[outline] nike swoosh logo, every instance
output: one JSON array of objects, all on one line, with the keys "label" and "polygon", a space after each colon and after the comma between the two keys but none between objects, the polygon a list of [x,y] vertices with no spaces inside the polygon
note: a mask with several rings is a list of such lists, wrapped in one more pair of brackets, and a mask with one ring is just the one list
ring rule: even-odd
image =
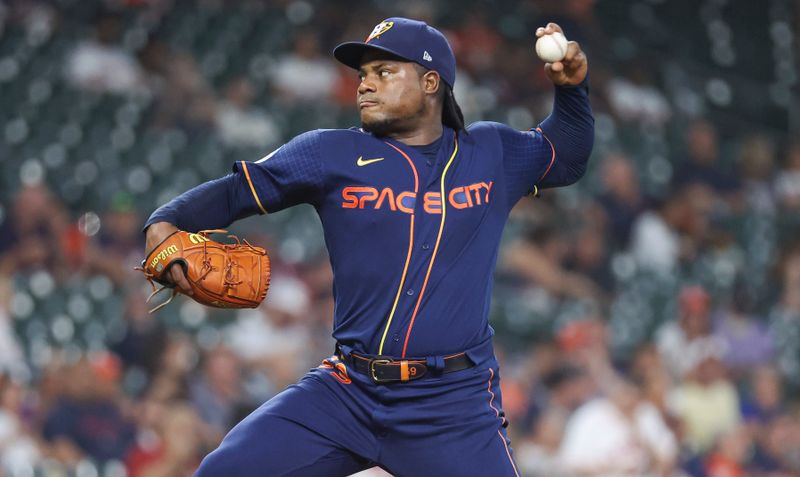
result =
[{"label": "nike swoosh logo", "polygon": [[365,160],[364,161],[363,156],[360,156],[357,161],[357,165],[360,166],[364,166],[377,162],[384,160],[384,158],[383,157],[372,159]]}]

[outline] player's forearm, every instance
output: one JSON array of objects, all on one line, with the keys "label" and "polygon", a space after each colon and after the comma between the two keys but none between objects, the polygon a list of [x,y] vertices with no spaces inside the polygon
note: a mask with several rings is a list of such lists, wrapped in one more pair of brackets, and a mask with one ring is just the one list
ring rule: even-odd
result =
[{"label": "player's forearm", "polygon": [[587,163],[594,143],[594,120],[588,97],[588,81],[584,81],[582,85],[574,87],[557,86],[553,109],[550,115],[541,123],[540,127],[544,134],[554,147],[556,157],[551,169],[539,186],[544,187],[564,186],[575,182],[582,176],[586,169]]},{"label": "player's forearm", "polygon": [[236,220],[260,212],[253,200],[241,174],[231,174],[224,177],[204,183],[176,197],[166,204],[157,209],[146,222],[145,229],[152,224],[159,222],[167,222],[176,226],[180,229],[192,232],[207,229],[225,228]]}]

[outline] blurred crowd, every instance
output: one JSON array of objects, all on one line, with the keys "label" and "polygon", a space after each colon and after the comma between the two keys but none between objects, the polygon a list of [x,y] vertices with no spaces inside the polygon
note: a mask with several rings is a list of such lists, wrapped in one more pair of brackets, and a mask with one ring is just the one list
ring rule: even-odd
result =
[{"label": "blurred crowd", "polygon": [[[334,62],[328,51],[340,40],[364,37],[375,23],[392,14],[420,18],[443,29],[455,49],[459,66],[456,95],[469,121],[492,118],[522,129],[535,126],[551,110],[552,90],[532,49],[534,27],[555,20],[588,51],[598,138],[588,174],[578,185],[521,202],[513,211],[501,251],[491,320],[502,371],[503,403],[520,472],[526,476],[800,477],[800,146],[786,105],[779,101],[754,113],[736,89],[748,64],[733,67],[718,40],[721,30],[777,51],[797,43],[799,12],[794,2],[769,1],[773,18],[760,19],[744,2],[734,2],[740,13],[723,10],[726,2],[619,2],[618,11],[594,0],[555,2],[506,1],[503,10],[477,0],[458,10],[454,2],[350,3],[339,1],[162,1],[0,0],[0,106],[0,149],[3,187],[0,205],[0,476],[188,476],[234,424],[331,353],[332,277],[314,212],[302,208],[242,223],[237,230],[272,252],[273,280],[268,298],[259,309],[221,314],[180,298],[156,315],[148,315],[150,287],[134,269],[143,257],[142,224],[154,206],[202,180],[226,174],[232,160],[256,160],[304,129],[357,126],[354,72]],[[696,28],[712,30],[711,64],[663,50],[658,36],[665,26],[689,35]],[[620,36],[615,21],[630,16],[642,35],[640,44]],[[659,24],[660,8],[688,11],[686,24]],[[780,100],[780,85],[796,83],[776,69],[772,94]],[[688,83],[698,71],[712,72],[704,90]],[[752,12],[746,32],[736,27]]]}]

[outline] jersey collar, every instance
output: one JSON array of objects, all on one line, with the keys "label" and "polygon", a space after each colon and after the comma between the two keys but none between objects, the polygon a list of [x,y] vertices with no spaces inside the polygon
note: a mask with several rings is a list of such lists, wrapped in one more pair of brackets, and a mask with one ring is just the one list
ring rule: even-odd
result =
[{"label": "jersey collar", "polygon": [[[431,168],[430,172],[427,177],[420,178],[427,188],[437,181],[441,174],[446,163],[449,159],[455,146],[455,140],[456,132],[443,124],[442,140],[437,155],[436,161]],[[413,147],[399,141],[386,137],[377,137],[373,135],[373,137],[391,144],[400,149],[411,157],[415,163],[424,163],[425,157]]]}]

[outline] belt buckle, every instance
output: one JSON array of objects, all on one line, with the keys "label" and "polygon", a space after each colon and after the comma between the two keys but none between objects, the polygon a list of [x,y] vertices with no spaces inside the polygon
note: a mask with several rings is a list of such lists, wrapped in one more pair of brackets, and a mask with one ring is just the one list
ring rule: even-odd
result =
[{"label": "belt buckle", "polygon": [[380,358],[375,358],[369,361],[369,365],[370,377],[372,378],[373,382],[377,384],[389,382],[395,381],[391,379],[381,380],[376,374],[375,369],[375,365],[385,365],[390,364],[394,361],[392,359]]}]

